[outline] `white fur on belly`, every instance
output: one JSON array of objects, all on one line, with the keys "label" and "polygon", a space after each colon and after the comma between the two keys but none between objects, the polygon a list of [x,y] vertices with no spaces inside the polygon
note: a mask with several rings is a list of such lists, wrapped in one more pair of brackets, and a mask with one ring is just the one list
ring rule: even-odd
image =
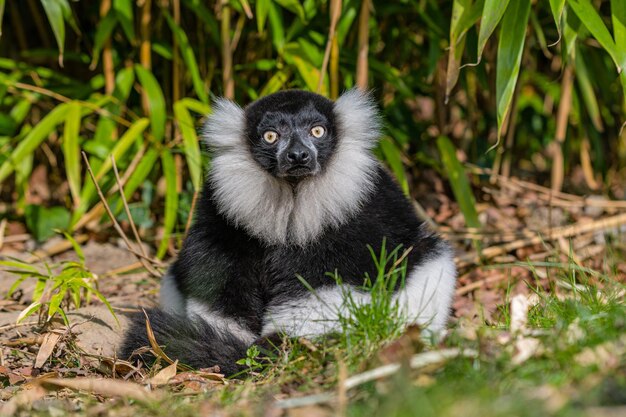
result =
[{"label": "white fur on belly", "polygon": [[[405,287],[394,296],[394,301],[397,301],[401,317],[405,319],[407,324],[416,323],[426,328],[428,332],[436,333],[444,329],[448,319],[456,281],[456,271],[451,251],[446,250],[443,254],[419,266],[407,277]],[[313,337],[340,330],[339,316],[346,313],[344,291],[350,291],[354,301],[359,304],[371,303],[371,295],[352,288],[335,286],[324,288],[302,298],[270,307],[264,318],[262,337],[281,331],[291,337]]]}]

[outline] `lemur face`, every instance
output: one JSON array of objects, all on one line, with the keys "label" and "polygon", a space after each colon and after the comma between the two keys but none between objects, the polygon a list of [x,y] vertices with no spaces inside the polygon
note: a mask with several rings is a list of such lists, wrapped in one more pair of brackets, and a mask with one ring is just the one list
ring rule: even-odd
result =
[{"label": "lemur face", "polygon": [[324,170],[335,148],[337,135],[333,110],[333,102],[317,94],[299,91],[284,91],[267,96],[251,104],[245,109],[246,123],[246,134],[251,153],[255,161],[265,170],[276,177],[285,179],[291,182],[296,182],[306,177],[315,176]]}]

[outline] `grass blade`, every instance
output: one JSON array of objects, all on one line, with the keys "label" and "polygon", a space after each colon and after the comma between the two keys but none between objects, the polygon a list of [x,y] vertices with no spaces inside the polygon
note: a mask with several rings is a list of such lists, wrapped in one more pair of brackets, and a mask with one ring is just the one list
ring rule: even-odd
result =
[{"label": "grass blade", "polygon": [[0,38],[2,35],[2,24],[5,7],[5,0],[0,0]]},{"label": "grass blade", "polygon": [[501,135],[503,123],[510,109],[512,99],[519,73],[525,39],[531,4],[530,0],[517,0],[511,2],[504,15],[501,27],[500,36],[498,47],[496,70],[496,87],[498,135],[498,142]]},{"label": "grass blade", "polygon": [[161,141],[164,137],[166,120],[166,112],[164,95],[158,82],[152,73],[140,65],[136,64],[135,69],[137,75],[140,83],[147,95],[149,103],[149,113],[151,129],[153,135],[157,141]]},{"label": "grass blade", "polygon": [[112,32],[118,22],[115,13],[109,12],[104,18],[99,21],[97,25],[96,30],[94,41],[94,45],[92,55],[92,61],[90,65],[90,69],[94,70],[98,63],[101,51],[106,40],[110,38]]},{"label": "grass blade", "polygon": [[559,36],[559,41],[561,36],[562,30],[562,21],[563,11],[565,3],[565,0],[550,0],[550,6],[557,29]]},{"label": "grass blade", "polygon": [[[590,31],[593,36],[609,54],[615,63],[620,73],[623,64],[617,51],[617,47],[609,31],[595,7],[591,4],[590,0],[568,0],[569,6],[578,16],[585,27]],[[612,2],[612,8],[613,12],[621,10],[619,6],[615,9],[613,5],[620,2]]]},{"label": "grass blade", "polygon": [[3,181],[13,172],[15,164],[34,152],[39,146],[66,117],[69,109],[67,104],[61,104],[56,107],[33,128],[19,143],[10,156],[0,167],[0,183]]},{"label": "grass blade", "polygon": [[[124,195],[128,200],[137,189],[145,180],[154,168],[154,166],[158,159],[159,153],[157,149],[151,146],[142,158],[136,169],[129,178],[124,187]],[[120,205],[119,207],[120,211],[122,208]]]},{"label": "grass blade", "polygon": [[168,248],[169,240],[176,223],[178,205],[177,178],[177,174],[174,159],[169,150],[163,150],[161,157],[162,166],[166,182],[165,209],[165,214],[163,236],[156,254],[157,258],[161,259],[165,254]]},{"label": "grass blade", "polygon": [[190,173],[191,180],[195,190],[199,191],[202,184],[202,178],[201,155],[195,124],[188,110],[185,106],[184,102],[180,101],[173,105],[174,111],[175,119],[182,134],[185,154]]},{"label": "grass blade", "polygon": [[443,166],[448,175],[449,181],[456,199],[462,212],[468,227],[477,228],[481,227],[476,208],[476,203],[465,170],[459,161],[456,156],[456,149],[450,140],[444,136],[440,136],[437,140],[437,144],[442,160]]},{"label": "grass blade", "polygon": [[59,51],[59,64],[63,67],[63,60],[65,36],[65,26],[63,10],[64,5],[61,3],[67,3],[67,0],[40,0],[53,31]]},{"label": "grass blade", "polygon": [[113,4],[113,8],[118,19],[127,38],[132,42],[135,40],[134,22],[133,9],[133,0],[114,0]]},{"label": "grass blade", "polygon": [[380,142],[380,147],[387,162],[388,163],[406,195],[409,195],[409,188],[401,156],[402,152],[389,137],[385,137]]},{"label": "grass blade", "polygon": [[179,27],[169,13],[165,13],[165,16],[168,23],[177,40],[180,53],[184,61],[191,76],[194,89],[199,99],[204,103],[208,103],[208,96],[205,87],[204,81],[200,74],[196,59],[186,34],[180,26]]},{"label": "grass blade", "polygon": [[81,105],[77,102],[73,102],[68,105],[68,113],[65,122],[62,147],[64,158],[67,179],[72,197],[74,201],[74,206],[78,205],[80,200],[81,178],[80,151],[79,136],[81,117]]},{"label": "grass blade", "polygon": [[477,63],[480,63],[485,46],[487,41],[504,15],[510,0],[485,0],[481,21],[478,40],[477,57]]},{"label": "grass blade", "polygon": [[604,131],[598,103],[592,84],[590,76],[588,72],[586,62],[579,47],[575,55],[576,79],[585,105],[594,127],[600,132]]}]

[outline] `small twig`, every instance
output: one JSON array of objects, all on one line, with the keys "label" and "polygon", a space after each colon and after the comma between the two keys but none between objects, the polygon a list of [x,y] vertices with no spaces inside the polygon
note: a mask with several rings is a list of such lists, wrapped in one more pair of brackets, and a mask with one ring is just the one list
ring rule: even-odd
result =
[{"label": "small twig", "polygon": [[111,161],[122,202],[132,230],[134,236],[143,257],[139,259],[142,264],[150,274],[156,277],[160,277],[160,275],[144,258],[148,258],[131,214],[126,198],[125,199],[124,191],[116,164],[115,159],[113,155],[111,155]]},{"label": "small twig", "polygon": [[457,289],[455,293],[458,296],[464,295],[474,290],[482,287],[489,284],[500,281],[507,278],[507,275],[503,274],[499,274],[497,275],[488,277],[471,283]]},{"label": "small twig", "polygon": [[100,199],[116,230],[127,246],[128,250],[136,256],[140,260],[145,259],[153,263],[158,265],[158,262],[150,258],[145,257],[133,249],[128,238],[123,230],[117,221],[108,204],[104,195],[96,179],[86,154],[83,150],[82,155],[87,167],[88,172],[95,186]]}]

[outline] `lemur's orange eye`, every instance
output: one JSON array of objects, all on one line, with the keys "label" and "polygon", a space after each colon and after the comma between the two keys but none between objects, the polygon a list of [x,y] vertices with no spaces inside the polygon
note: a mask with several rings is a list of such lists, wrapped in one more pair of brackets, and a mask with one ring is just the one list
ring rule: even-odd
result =
[{"label": "lemur's orange eye", "polygon": [[278,139],[278,135],[276,132],[272,131],[267,131],[263,133],[263,138],[267,143],[272,144]]},{"label": "lemur's orange eye", "polygon": [[316,138],[320,138],[325,134],[325,130],[324,127],[320,126],[316,126],[311,129],[311,135],[315,137]]}]

